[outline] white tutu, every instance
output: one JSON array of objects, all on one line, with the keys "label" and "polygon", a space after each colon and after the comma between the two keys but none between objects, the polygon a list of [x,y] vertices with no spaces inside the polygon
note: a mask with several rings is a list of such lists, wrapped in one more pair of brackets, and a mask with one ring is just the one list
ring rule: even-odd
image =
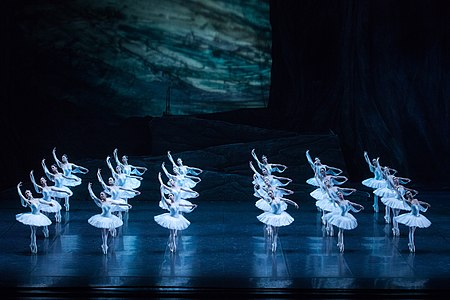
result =
[{"label": "white tutu", "polygon": [[53,206],[43,204],[39,206],[41,211],[49,213],[56,213],[61,210],[61,206],[57,201],[53,200],[47,202],[54,204],[53,205]]},{"label": "white tutu", "polygon": [[[119,205],[111,204],[111,208],[110,212],[125,212],[129,210],[129,207],[125,205]],[[122,199],[118,199],[114,201],[117,201],[121,203],[126,204],[128,202]]]},{"label": "white tutu", "polygon": [[346,230],[351,230],[357,227],[357,221],[355,217],[351,214],[347,212],[343,217],[340,212],[332,212],[325,215],[324,214],[324,219],[325,219],[327,223],[331,224],[339,228]]},{"label": "white tutu", "polygon": [[68,186],[72,187],[80,185],[82,182],[81,178],[78,177],[72,174],[71,174],[66,177],[68,177],[71,179],[63,178],[61,181],[64,186]]},{"label": "white tutu", "polygon": [[[271,206],[267,201],[263,199],[258,199],[260,200],[256,201],[255,206],[260,209],[266,212],[270,212],[272,210]],[[281,210],[283,211],[287,209],[287,205],[285,202],[281,202],[280,207]]]},{"label": "white tutu", "polygon": [[410,211],[411,209],[409,205],[403,201],[396,199],[398,198],[392,197],[382,197],[381,200],[382,203],[389,207],[393,209],[398,209],[403,210]]},{"label": "white tutu", "polygon": [[51,220],[48,217],[41,213],[34,214],[32,213],[19,213],[21,214],[16,214],[16,220],[26,225],[39,226],[48,226],[52,224]]},{"label": "white tutu", "polygon": [[190,224],[190,222],[183,216],[178,214],[177,216],[171,216],[170,213],[163,213],[165,214],[158,215],[154,217],[154,220],[161,226],[169,229],[182,230],[186,229]]},{"label": "white tutu", "polygon": [[321,200],[325,198],[328,199],[328,194],[321,189],[319,188],[316,189],[310,193],[311,197],[312,197],[317,200]]},{"label": "white tutu", "polygon": [[369,178],[362,181],[362,183],[363,185],[371,188],[376,189],[384,187],[386,187],[386,181],[382,179],[379,180],[374,178]]},{"label": "white tutu", "polygon": [[331,212],[336,210],[340,207],[328,198],[323,198],[323,199],[316,201],[316,206],[320,208],[322,210],[327,212]]},{"label": "white tutu", "polygon": [[386,187],[382,187],[373,191],[374,194],[380,197],[394,197],[398,194],[395,191]]},{"label": "white tutu", "polygon": [[129,189],[136,189],[140,187],[141,183],[141,181],[135,178],[131,178],[127,177],[125,183],[123,187]]},{"label": "white tutu", "polygon": [[112,215],[108,217],[105,217],[100,214],[98,214],[93,216],[88,219],[88,223],[95,227],[100,228],[110,229],[117,228],[123,225],[123,221],[121,220],[116,216]]},{"label": "white tutu", "polygon": [[308,178],[310,179],[306,180],[306,183],[311,184],[309,185],[318,186],[316,187],[320,186],[315,177],[311,177],[313,178]]},{"label": "white tutu", "polygon": [[294,221],[294,218],[284,211],[283,211],[279,214],[274,214],[270,212],[265,212],[257,216],[258,220],[265,224],[270,225],[275,227],[286,226],[290,224]]},{"label": "white tutu", "polygon": [[417,216],[412,215],[414,214],[409,213],[405,213],[393,218],[398,222],[407,226],[413,227],[426,228],[430,226],[431,222],[424,216],[420,214]]},{"label": "white tutu", "polygon": [[64,191],[59,191],[51,190],[50,193],[51,197],[60,198],[64,198],[69,197],[73,195],[73,193],[68,187],[64,186],[61,186],[57,188]]},{"label": "white tutu", "polygon": [[130,199],[135,197],[136,195],[136,193],[124,190],[119,190],[118,195],[119,198]]}]

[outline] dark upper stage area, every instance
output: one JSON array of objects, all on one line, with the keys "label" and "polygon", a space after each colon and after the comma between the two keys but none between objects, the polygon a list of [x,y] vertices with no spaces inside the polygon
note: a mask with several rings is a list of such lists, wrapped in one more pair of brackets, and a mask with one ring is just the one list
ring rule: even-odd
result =
[{"label": "dark upper stage area", "polygon": [[[361,159],[364,149],[372,156],[379,156],[382,164],[396,168],[401,176],[411,178],[415,183],[436,188],[449,188],[449,181],[446,173],[450,166],[449,96],[450,90],[449,12],[444,1],[350,1],[269,1],[271,37],[271,78],[267,108],[244,108],[221,113],[193,113],[191,116],[295,132],[301,134],[324,134],[333,133],[338,136],[349,176],[357,181],[367,173],[367,167]],[[2,64],[2,93],[1,126],[4,143],[1,153],[1,188],[13,187],[32,168],[38,167],[40,159],[47,156],[55,146],[77,158],[101,158],[116,146],[133,155],[155,155],[149,124],[159,116],[126,116],[113,113],[113,106],[125,101],[116,95],[108,107],[98,108],[94,99],[107,99],[112,95],[100,90],[91,95],[92,106],[80,106],[71,101],[80,89],[90,90],[89,83],[105,80],[108,69],[101,70],[102,66],[83,64],[84,76],[68,75],[67,63],[71,58],[57,47],[45,47],[30,38],[34,31],[24,33],[22,24],[31,24],[23,17],[38,8],[25,1],[4,1],[2,12],[2,33],[6,42],[1,50]],[[50,92],[62,83],[67,93],[58,98]],[[51,24],[43,14],[36,19],[36,27],[42,19]],[[53,5],[51,1],[38,1],[40,5]],[[92,68],[96,68],[98,77],[92,77]],[[223,95],[225,100],[233,95]],[[77,41],[82,44],[93,41]],[[114,78],[119,82],[124,78]]]}]

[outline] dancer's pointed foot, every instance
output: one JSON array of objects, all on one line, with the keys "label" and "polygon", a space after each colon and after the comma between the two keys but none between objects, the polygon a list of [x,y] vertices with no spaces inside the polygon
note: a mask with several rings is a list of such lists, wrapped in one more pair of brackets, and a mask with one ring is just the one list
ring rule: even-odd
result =
[{"label": "dancer's pointed foot", "polygon": [[378,213],[379,212],[379,208],[377,204],[375,204],[373,205],[374,211],[374,212]]}]

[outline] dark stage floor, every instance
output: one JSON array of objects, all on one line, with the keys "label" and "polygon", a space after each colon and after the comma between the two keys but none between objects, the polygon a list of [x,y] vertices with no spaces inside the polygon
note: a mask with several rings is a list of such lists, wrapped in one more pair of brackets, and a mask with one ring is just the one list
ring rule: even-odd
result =
[{"label": "dark stage floor", "polygon": [[[96,168],[102,168],[104,179],[110,174],[104,160],[93,158],[73,162],[89,168],[90,172],[83,177],[83,185],[74,188],[70,212],[63,212],[62,223],[50,225],[50,238],[44,238],[42,232],[38,231],[38,254],[30,254],[30,229],[15,220],[15,214],[30,210],[21,206],[19,198],[14,188],[3,191],[0,196],[4,208],[0,212],[1,252],[2,290],[14,292],[17,297],[34,297],[51,298],[74,297],[118,298],[125,297],[209,297],[241,295],[248,297],[281,297],[305,295],[310,298],[344,298],[364,295],[401,298],[426,297],[448,292],[450,275],[450,227],[446,222],[450,213],[449,192],[420,188],[418,199],[429,202],[432,206],[425,214],[433,224],[430,228],[416,230],[416,254],[411,254],[408,249],[408,230],[400,224],[401,237],[392,237],[391,225],[384,224],[383,213],[374,214],[367,189],[356,183],[348,183],[343,186],[358,188],[358,192],[348,198],[364,205],[367,209],[355,215],[359,225],[355,230],[345,232],[345,253],[340,253],[336,245],[337,237],[326,237],[313,199],[308,194],[314,189],[304,181],[313,175],[304,155],[306,149],[310,149],[313,156],[319,156],[324,163],[345,169],[336,136],[308,136],[277,132],[243,126],[238,129],[241,133],[253,138],[247,142],[227,140],[226,144],[192,147],[191,151],[179,152],[180,146],[174,143],[170,149],[174,157],[181,157],[185,164],[202,168],[201,181],[195,188],[201,195],[193,202],[198,204],[197,209],[185,217],[192,223],[179,237],[177,254],[171,254],[167,246],[169,232],[155,223],[153,216],[165,212],[158,207],[159,189],[157,174],[161,169],[161,162],[170,163],[165,155],[146,157],[129,156],[129,163],[149,167],[139,190],[143,193],[130,201],[133,206],[116,238],[111,241],[109,254],[102,255],[100,230],[87,223],[88,217],[101,212],[87,194],[86,182],[92,182],[96,193],[100,193],[100,185],[95,176]],[[278,250],[272,255],[264,238],[263,225],[255,218],[261,211],[254,206],[255,200],[251,180],[252,173],[248,166],[252,147],[259,155],[266,154],[270,162],[287,164],[288,168],[282,175],[294,179],[288,187],[296,192],[289,198],[301,205],[298,210],[290,206],[287,211],[296,219],[290,226],[280,228]],[[29,178],[23,178],[24,188],[32,188]],[[35,170],[36,177],[44,175],[42,170]],[[209,126],[210,135],[219,127]],[[227,136],[224,127],[220,126],[222,136]],[[52,161],[50,152],[46,161]],[[166,147],[162,141],[158,147]]]}]

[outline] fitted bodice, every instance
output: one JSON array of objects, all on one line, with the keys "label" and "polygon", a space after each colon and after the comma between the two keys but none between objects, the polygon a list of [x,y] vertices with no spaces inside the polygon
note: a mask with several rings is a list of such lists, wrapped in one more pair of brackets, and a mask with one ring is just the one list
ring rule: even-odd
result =
[{"label": "fitted bodice", "polygon": [[277,199],[273,200],[272,199],[270,206],[271,204],[271,209],[273,214],[281,214],[282,211],[281,206],[281,201]]},{"label": "fitted bodice", "polygon": [[38,200],[36,199],[34,199],[30,201],[31,203],[30,202],[29,206],[31,210],[31,213],[35,215],[39,215],[40,213],[40,204]]},{"label": "fitted bodice", "polygon": [[428,209],[424,207],[419,204],[412,204],[411,207],[411,214],[415,216],[419,216],[420,212],[420,211],[424,212]]},{"label": "fitted bodice", "polygon": [[379,168],[375,168],[374,173],[374,179],[378,180],[382,180],[383,179],[382,170]]},{"label": "fitted bodice", "polygon": [[127,176],[127,175],[123,173],[121,174],[117,174],[117,176],[115,176],[116,185],[119,186],[124,186],[126,182]]},{"label": "fitted bodice", "polygon": [[51,188],[48,186],[46,186],[42,188],[42,199],[46,201],[50,201],[52,200],[51,195]]},{"label": "fitted bodice", "polygon": [[174,217],[178,217],[179,213],[178,214],[179,210],[179,205],[176,203],[172,203],[169,208],[169,210],[170,216]]},{"label": "fitted bodice", "polygon": [[110,213],[111,207],[111,205],[110,204],[106,202],[102,202],[102,206],[101,207],[102,211],[101,215],[104,217],[111,217],[111,211]]},{"label": "fitted bodice", "polygon": [[61,167],[65,176],[70,176],[72,172],[72,168],[70,164],[66,163],[61,165],[63,166]]}]

